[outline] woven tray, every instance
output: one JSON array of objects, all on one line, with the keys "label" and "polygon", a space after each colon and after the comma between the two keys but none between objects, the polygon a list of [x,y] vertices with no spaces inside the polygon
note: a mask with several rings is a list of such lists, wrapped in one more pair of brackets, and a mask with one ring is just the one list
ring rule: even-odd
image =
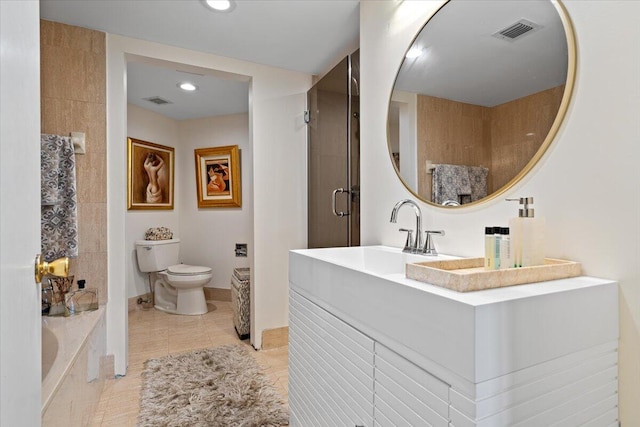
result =
[{"label": "woven tray", "polygon": [[544,265],[500,270],[484,270],[484,258],[467,258],[465,259],[412,263],[406,264],[406,274],[407,278],[447,288],[460,292],[465,292],[546,281],[572,277],[581,275],[581,267],[580,263],[562,260],[546,258]]}]

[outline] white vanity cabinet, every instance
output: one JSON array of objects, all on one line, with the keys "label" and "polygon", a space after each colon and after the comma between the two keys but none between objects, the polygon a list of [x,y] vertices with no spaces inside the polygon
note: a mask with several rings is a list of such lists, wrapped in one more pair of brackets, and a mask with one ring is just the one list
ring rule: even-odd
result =
[{"label": "white vanity cabinet", "polygon": [[317,427],[334,426],[373,426],[373,416],[374,341],[363,334],[293,291],[290,291],[289,359],[289,405],[291,409],[291,426]]},{"label": "white vanity cabinet", "polygon": [[403,270],[406,255],[385,247],[359,247],[291,251],[290,256],[290,288],[289,395],[292,427],[367,426],[529,427],[566,426],[615,427],[618,419],[617,396],[618,290],[616,281],[586,277],[579,277],[475,292],[461,293],[406,279]]},{"label": "white vanity cabinet", "polygon": [[424,426],[445,427],[449,426],[449,385],[441,381],[386,347],[376,342],[375,348],[374,395],[374,425],[382,427],[401,426]]},{"label": "white vanity cabinet", "polygon": [[290,291],[289,371],[289,392],[291,415],[291,426],[351,426],[448,426],[449,386],[382,345],[371,339],[294,291]]}]

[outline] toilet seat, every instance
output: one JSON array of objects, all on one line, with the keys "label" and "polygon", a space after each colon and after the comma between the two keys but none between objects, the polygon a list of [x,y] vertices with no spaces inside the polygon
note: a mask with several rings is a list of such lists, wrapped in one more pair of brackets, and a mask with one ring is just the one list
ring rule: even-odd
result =
[{"label": "toilet seat", "polygon": [[206,274],[210,274],[213,270],[211,268],[202,266],[196,266],[184,264],[178,264],[167,267],[167,273],[171,275],[180,276],[190,276]]}]

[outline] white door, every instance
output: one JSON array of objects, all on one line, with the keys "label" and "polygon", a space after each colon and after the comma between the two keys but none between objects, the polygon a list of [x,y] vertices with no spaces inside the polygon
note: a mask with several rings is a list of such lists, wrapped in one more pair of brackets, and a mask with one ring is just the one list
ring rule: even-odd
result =
[{"label": "white door", "polygon": [[40,96],[39,1],[0,1],[0,219],[0,426],[39,426],[41,422],[41,341],[40,286],[34,282],[34,259],[40,248]]}]

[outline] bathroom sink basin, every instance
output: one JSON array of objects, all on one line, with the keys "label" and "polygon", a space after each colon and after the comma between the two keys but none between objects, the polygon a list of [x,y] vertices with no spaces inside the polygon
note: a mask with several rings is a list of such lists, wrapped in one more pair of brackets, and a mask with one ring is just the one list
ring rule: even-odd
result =
[{"label": "bathroom sink basin", "polygon": [[369,246],[367,247],[345,247],[314,249],[315,256],[319,259],[351,269],[382,276],[405,273],[405,267],[407,263],[413,263],[430,261],[455,259],[455,257],[444,255],[432,256],[404,253],[401,249],[384,246]]}]

